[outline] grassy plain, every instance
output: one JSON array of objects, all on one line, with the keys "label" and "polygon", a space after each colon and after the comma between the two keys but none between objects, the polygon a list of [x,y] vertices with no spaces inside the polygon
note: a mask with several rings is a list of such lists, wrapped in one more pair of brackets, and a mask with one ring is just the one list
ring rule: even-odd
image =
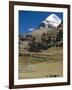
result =
[{"label": "grassy plain", "polygon": [[63,75],[63,48],[61,47],[52,47],[52,48],[45,50],[41,52],[26,52],[26,53],[22,50],[20,51],[21,55],[19,57],[19,79],[24,79],[39,78],[54,77],[62,77]]}]

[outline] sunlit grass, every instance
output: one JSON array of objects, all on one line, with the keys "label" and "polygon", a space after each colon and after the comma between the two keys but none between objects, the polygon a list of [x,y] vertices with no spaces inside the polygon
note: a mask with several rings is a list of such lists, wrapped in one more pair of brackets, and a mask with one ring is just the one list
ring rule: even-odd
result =
[{"label": "sunlit grass", "polygon": [[[19,56],[19,77],[20,79],[31,78],[41,78],[50,77],[50,75],[55,75],[59,77],[63,75],[63,48],[61,47],[53,47],[49,49],[44,51],[41,51],[43,52],[39,53],[38,57],[37,54],[35,57],[34,54],[30,52],[30,53],[27,54],[31,54],[27,56],[26,57],[22,51],[23,55],[21,56]],[[40,55],[41,54],[43,55]]]}]

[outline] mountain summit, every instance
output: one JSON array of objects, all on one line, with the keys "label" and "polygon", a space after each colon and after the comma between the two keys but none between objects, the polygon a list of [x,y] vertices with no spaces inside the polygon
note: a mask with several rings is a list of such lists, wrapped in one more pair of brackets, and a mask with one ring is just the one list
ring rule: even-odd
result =
[{"label": "mountain summit", "polygon": [[31,29],[30,28],[31,32],[26,34],[27,35],[21,36],[19,38],[19,40],[20,48],[28,52],[43,52],[41,51],[46,50],[52,47],[62,47],[63,45],[63,23],[60,18],[56,15],[54,14],[50,14],[52,15],[48,16],[44,21],[43,20],[39,26],[39,28],[35,30]]},{"label": "mountain summit", "polygon": [[50,29],[55,28],[57,28],[61,22],[61,20],[56,14],[52,14],[48,16],[45,20],[41,22],[39,26],[40,28],[43,27],[52,28]]}]

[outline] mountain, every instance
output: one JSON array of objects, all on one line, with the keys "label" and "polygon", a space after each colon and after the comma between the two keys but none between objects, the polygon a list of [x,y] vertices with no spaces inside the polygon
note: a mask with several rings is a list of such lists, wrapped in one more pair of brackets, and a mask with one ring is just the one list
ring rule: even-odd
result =
[{"label": "mountain", "polygon": [[25,35],[20,35],[19,38],[19,47],[21,51],[22,49],[26,52],[27,51],[31,52],[29,51],[34,52],[32,51],[36,52],[44,50],[48,50],[46,49],[53,47],[58,47],[56,46],[61,47],[63,46],[63,23],[59,17],[54,14],[51,14],[51,15],[47,17],[44,21],[40,22],[42,23],[40,24],[38,29],[34,30],[29,33],[28,33]]},{"label": "mountain", "polygon": [[39,28],[41,28],[45,27],[50,29],[51,27],[51,29],[56,28],[58,27],[61,22],[61,20],[57,15],[53,14],[52,14],[49,16],[44,20],[40,23]]}]

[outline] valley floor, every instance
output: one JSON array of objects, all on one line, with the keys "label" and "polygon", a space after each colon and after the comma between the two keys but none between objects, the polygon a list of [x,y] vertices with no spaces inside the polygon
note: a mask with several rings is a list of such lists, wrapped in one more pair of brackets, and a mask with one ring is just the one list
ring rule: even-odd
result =
[{"label": "valley floor", "polygon": [[39,78],[54,77],[62,77],[63,75],[63,48],[61,47],[53,47],[49,49],[38,53],[29,52],[25,54],[25,52],[22,52],[23,55],[19,56],[19,79],[24,79]]}]

